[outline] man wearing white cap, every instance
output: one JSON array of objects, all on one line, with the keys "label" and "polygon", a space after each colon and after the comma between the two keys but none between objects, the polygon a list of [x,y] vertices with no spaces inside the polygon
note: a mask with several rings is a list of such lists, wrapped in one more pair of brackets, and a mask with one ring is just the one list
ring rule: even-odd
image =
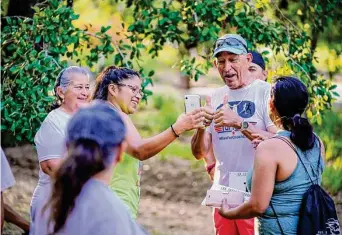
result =
[{"label": "man wearing white cap", "polygon": [[[214,110],[213,120],[206,120],[206,124],[212,121],[210,125],[206,130],[202,129],[197,130],[192,139],[192,151],[197,160],[204,158],[207,165],[207,171],[213,178],[214,184],[217,184],[245,190],[245,176],[247,171],[253,167],[253,159],[255,151],[250,140],[254,138],[255,134],[261,134],[267,136],[272,136],[276,129],[269,117],[267,110],[270,93],[270,84],[255,78],[249,73],[248,69],[252,61],[252,55],[248,52],[246,40],[239,35],[233,34],[226,34],[218,39],[215,44],[214,55],[215,59],[214,64],[225,84],[224,86],[215,90],[208,105]],[[214,211],[214,220],[216,235],[250,235],[254,234],[254,219],[242,219],[232,220],[221,217],[216,208]],[[257,211],[250,212],[257,215]]]}]

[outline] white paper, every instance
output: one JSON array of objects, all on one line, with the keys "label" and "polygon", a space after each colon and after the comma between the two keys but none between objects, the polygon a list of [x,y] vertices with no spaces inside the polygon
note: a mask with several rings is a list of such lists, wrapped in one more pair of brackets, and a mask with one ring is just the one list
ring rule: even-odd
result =
[{"label": "white paper", "polygon": [[229,172],[229,186],[230,188],[234,188],[245,192],[246,190],[246,182],[247,172]]},{"label": "white paper", "polygon": [[204,199],[201,204],[202,205],[213,207],[221,207],[221,206],[223,199],[227,199],[228,205],[232,206],[230,207],[235,207],[239,205],[248,200],[249,200],[250,195],[251,194],[240,190],[229,187],[228,187],[221,185],[214,184],[211,188],[211,189],[207,191],[206,197]]}]

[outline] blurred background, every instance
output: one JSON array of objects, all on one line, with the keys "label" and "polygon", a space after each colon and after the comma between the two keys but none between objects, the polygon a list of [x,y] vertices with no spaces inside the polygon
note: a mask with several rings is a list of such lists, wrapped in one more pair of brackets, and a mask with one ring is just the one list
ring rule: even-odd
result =
[{"label": "blurred background", "polygon": [[[307,115],[314,124],[315,131],[323,140],[326,150],[327,164],[323,177],[323,185],[333,197],[341,220],[342,214],[342,88],[341,26],[340,18],[342,11],[341,1],[297,1],[283,0],[271,2],[266,0],[246,1],[161,1],[118,1],[112,0],[36,1],[4,0],[1,4],[2,13],[1,126],[2,145],[9,160],[16,179],[16,185],[5,193],[5,200],[29,220],[29,203],[38,178],[38,163],[35,149],[32,143],[32,137],[46,115],[46,108],[51,101],[51,91],[56,74],[68,64],[78,64],[89,67],[95,76],[105,66],[113,64],[132,67],[141,72],[144,79],[146,99],[141,103],[138,112],[132,118],[142,136],[147,137],[157,134],[169,127],[184,110],[183,94],[201,94],[202,100],[216,88],[223,85],[218,73],[212,66],[211,49],[216,38],[226,33],[240,33],[248,39],[250,49],[258,49],[267,61],[268,81],[272,81],[272,76],[296,73],[306,84],[311,94],[311,105]],[[154,158],[144,162],[141,186],[141,203],[138,221],[153,235],[213,234],[211,210],[200,205],[211,182],[207,176],[202,161],[196,161],[191,153],[190,142],[192,131],[180,137]],[[21,234],[21,230],[10,224],[5,224],[4,234]],[[23,90],[23,97],[17,93]],[[18,46],[10,48],[13,43]]]}]

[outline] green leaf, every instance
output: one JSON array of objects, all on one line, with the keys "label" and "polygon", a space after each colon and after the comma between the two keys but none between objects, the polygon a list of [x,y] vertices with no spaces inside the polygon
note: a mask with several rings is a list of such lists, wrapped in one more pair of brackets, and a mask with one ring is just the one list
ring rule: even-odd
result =
[{"label": "green leaf", "polygon": [[41,40],[41,35],[38,35],[35,40],[35,42],[36,44],[40,42]]},{"label": "green leaf", "polygon": [[335,84],[331,86],[330,85],[329,90],[333,90],[337,88],[337,85]]},{"label": "green leaf", "polygon": [[151,77],[156,73],[152,70],[151,70],[148,75],[150,77]]},{"label": "green leaf", "polygon": [[333,90],[332,94],[337,97],[340,97],[339,93],[338,93],[334,91]]},{"label": "green leaf", "polygon": [[104,33],[108,31],[111,27],[112,26],[108,26],[106,27],[102,26],[101,29],[101,33]]}]

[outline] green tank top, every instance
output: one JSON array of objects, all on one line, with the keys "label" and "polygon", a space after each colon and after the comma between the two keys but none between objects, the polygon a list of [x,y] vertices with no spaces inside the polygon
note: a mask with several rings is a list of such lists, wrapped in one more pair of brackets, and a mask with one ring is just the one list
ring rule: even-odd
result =
[{"label": "green tank top", "polygon": [[137,159],[125,153],[122,160],[115,166],[113,175],[110,183],[110,187],[118,196],[128,207],[130,211],[133,218],[136,219],[138,213],[140,194],[140,184],[141,162]]}]

